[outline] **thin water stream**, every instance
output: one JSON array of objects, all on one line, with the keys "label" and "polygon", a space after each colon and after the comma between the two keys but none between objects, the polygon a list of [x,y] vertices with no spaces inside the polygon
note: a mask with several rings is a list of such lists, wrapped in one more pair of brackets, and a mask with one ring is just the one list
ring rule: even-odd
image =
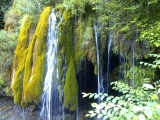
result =
[{"label": "thin water stream", "polygon": [[111,51],[112,39],[112,31],[110,29],[109,35],[108,48],[108,56],[107,60],[108,58],[107,67],[107,90],[106,88],[108,94],[109,84],[109,80],[110,66],[110,55]]},{"label": "thin water stream", "polygon": [[[100,59],[101,56],[100,55],[99,43],[98,38],[98,30],[96,29],[98,29],[96,25],[94,23],[95,40],[96,46],[96,52],[97,56],[96,54],[97,58],[97,66],[98,70],[97,68],[97,73],[98,79],[97,77],[98,81],[98,93],[104,93],[103,79],[102,74],[102,69]],[[100,102],[100,101],[101,100],[97,101]]]}]

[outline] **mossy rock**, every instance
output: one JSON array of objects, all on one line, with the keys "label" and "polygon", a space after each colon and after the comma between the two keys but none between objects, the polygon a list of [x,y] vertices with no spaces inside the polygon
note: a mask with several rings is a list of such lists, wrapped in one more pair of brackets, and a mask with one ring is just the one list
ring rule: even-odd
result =
[{"label": "mossy rock", "polygon": [[11,86],[12,88],[14,99],[15,104],[20,104],[21,100],[22,92],[23,85],[22,87],[23,82],[24,70],[26,58],[26,56],[28,52],[27,48],[29,43],[29,30],[32,24],[32,17],[28,15],[26,15],[23,20],[22,25],[19,36],[18,41],[16,48],[16,50],[14,58],[13,67],[13,71],[12,86]]},{"label": "mossy rock", "polygon": [[71,56],[69,64],[67,68],[66,78],[65,82],[64,91],[64,106],[71,111],[75,111],[77,109],[78,103],[78,84],[76,78],[75,68],[74,64],[74,60]]},{"label": "mossy rock", "polygon": [[[40,98],[42,91],[44,77],[45,63],[46,45],[46,41],[48,30],[48,19],[51,11],[51,7],[46,7],[41,14],[36,30],[31,43],[29,47],[30,48],[28,52],[27,59],[29,61],[26,61],[24,81],[25,82],[24,87],[24,101],[27,102],[32,102],[37,103],[40,99]],[[28,77],[29,76],[31,77]]]}]

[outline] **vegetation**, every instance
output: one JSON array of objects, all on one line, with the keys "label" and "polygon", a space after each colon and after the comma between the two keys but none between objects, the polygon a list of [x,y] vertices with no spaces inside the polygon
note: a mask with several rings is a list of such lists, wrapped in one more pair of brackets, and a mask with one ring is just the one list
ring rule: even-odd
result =
[{"label": "vegetation", "polygon": [[4,22],[3,18],[6,10],[11,6],[12,2],[11,0],[0,0],[0,29],[3,29],[4,27]]},{"label": "vegetation", "polygon": [[16,44],[17,33],[11,34],[10,35],[7,31],[1,30],[0,33],[0,43],[1,41],[0,48],[0,79],[2,79],[6,85],[6,87],[8,87],[9,89],[10,84],[11,74],[12,68],[12,64],[14,51]]},{"label": "vegetation", "polygon": [[22,88],[23,79],[25,63],[26,59],[26,57],[28,50],[27,50],[29,42],[29,30],[32,24],[32,20],[31,16],[26,15],[24,18],[21,29],[19,36],[17,45],[16,49],[15,58],[14,56],[13,71],[14,71],[12,83],[12,88],[14,96],[14,103],[19,104],[21,103],[22,91],[23,91]]},{"label": "vegetation", "polygon": [[64,106],[71,111],[75,111],[77,109],[78,103],[78,84],[76,78],[74,62],[73,58],[71,56],[70,61],[70,62],[67,70],[65,83],[64,88]]},{"label": "vegetation", "polygon": [[48,28],[48,21],[45,20],[48,19],[51,9],[52,8],[48,7],[46,8],[45,8],[41,15],[37,28],[31,40],[29,34],[33,23],[33,19],[30,15],[26,15],[24,18],[24,22],[23,22],[18,41],[16,49],[16,53],[14,58],[13,69],[12,89],[13,90],[14,100],[15,104],[19,104],[23,105],[28,102],[38,102],[40,99],[41,94],[42,90],[42,86],[44,77],[44,66],[46,46],[45,40],[46,40]]},{"label": "vegetation", "polygon": [[[66,80],[64,82],[60,82],[61,86],[65,86],[60,88],[63,89],[64,87],[64,103],[65,107],[71,111],[72,111],[76,110],[78,102],[77,100],[72,101],[73,96],[76,97],[78,96],[78,88],[77,81],[76,77],[75,77],[79,70],[79,66],[80,60],[83,60],[86,56],[96,67],[96,53],[94,37],[93,22],[93,18],[92,20],[91,15],[93,15],[94,14],[90,12],[86,11],[86,13],[82,13],[79,15],[77,15],[78,22],[75,18],[74,19],[75,15],[70,7],[65,7],[67,6],[63,5],[58,7],[55,9],[59,11],[63,11],[59,18],[61,17],[62,19],[58,26],[58,50],[59,68],[61,80],[61,81]],[[85,15],[83,14],[88,14],[90,13],[90,16],[83,16]],[[87,30],[88,35],[87,33],[87,37],[83,37],[86,33]],[[69,87],[67,86],[73,86],[73,88]],[[85,28],[86,25],[87,29],[86,31]],[[72,70],[72,75],[71,72],[71,68]],[[71,61],[73,62],[71,65]],[[74,1],[73,4],[75,5]],[[87,44],[85,43],[88,42]],[[70,77],[73,76],[72,78]]]},{"label": "vegetation", "polygon": [[103,94],[91,93],[82,93],[83,95],[83,97],[87,97],[101,100],[100,104],[94,103],[90,104],[93,108],[93,110],[88,111],[88,114],[86,114],[86,117],[93,117],[97,116],[97,118],[103,118],[103,120],[107,120],[108,118],[111,120],[120,120],[118,119],[125,120],[159,120],[160,116],[160,106],[159,101],[160,103],[159,90],[159,82],[157,82],[154,86],[150,84],[145,84],[141,87],[139,87],[135,89],[119,81],[120,82],[115,81],[117,82],[110,83],[114,85],[113,89],[118,90],[118,91],[123,94],[119,96],[108,96],[108,94],[107,93]]},{"label": "vegetation", "polygon": [[[48,18],[52,7],[57,11],[58,25],[58,66],[60,74],[60,80],[58,81],[60,84],[59,90],[65,92],[60,97],[66,108],[72,111],[76,110],[78,102],[78,85],[76,76],[80,69],[79,64],[81,61],[86,59],[94,65],[94,71],[97,75],[97,64],[95,38],[95,27],[97,27],[100,56],[100,61],[105,72],[105,66],[104,64],[108,62],[105,57],[107,56],[107,50],[106,45],[108,41],[109,35],[112,31],[113,40],[112,45],[112,56],[119,56],[125,60],[119,62],[112,72],[115,76],[119,73],[125,84],[118,82],[114,82],[115,88],[121,92],[125,92],[119,97],[107,97],[107,94],[86,94],[83,96],[96,97],[94,98],[100,97],[101,100],[107,98],[100,105],[92,104],[95,110],[90,112],[89,116],[91,116],[99,114],[98,117],[102,116],[116,119],[120,117],[126,119],[144,119],[142,118],[150,119],[158,117],[157,112],[158,98],[156,89],[146,91],[144,83],[152,83],[157,79],[159,79],[160,51],[160,24],[159,20],[160,16],[160,8],[159,0],[140,0],[142,1],[134,0],[129,1],[113,0],[62,0],[27,0],[16,0],[7,2],[6,0],[0,2],[1,9],[0,14],[5,13],[3,22],[1,17],[0,20],[0,29],[1,27],[0,36],[0,89],[2,89],[8,93],[10,85],[11,85],[15,103],[23,106],[27,103],[37,103],[39,100],[42,92],[45,66],[46,39],[48,30]],[[102,105],[104,109],[101,113],[97,113],[97,109]],[[111,81],[115,81],[119,77],[114,77]],[[120,71],[122,67],[124,67],[124,72]],[[127,109],[128,115],[124,114]],[[151,98],[157,96],[156,100]],[[153,114],[146,114],[150,112]],[[150,69],[151,67],[155,69]]]}]

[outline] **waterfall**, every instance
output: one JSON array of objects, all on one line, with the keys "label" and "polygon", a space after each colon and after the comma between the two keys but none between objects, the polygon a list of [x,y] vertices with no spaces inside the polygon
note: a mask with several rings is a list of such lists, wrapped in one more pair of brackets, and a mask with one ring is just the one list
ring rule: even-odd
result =
[{"label": "waterfall", "polygon": [[107,67],[107,90],[106,90],[108,94],[109,84],[109,79],[110,65],[110,54],[112,42],[112,31],[110,29],[109,35],[108,48],[108,56],[107,60],[108,58]]},{"label": "waterfall", "polygon": [[58,68],[58,64],[57,47],[58,40],[57,36],[58,30],[56,23],[56,16],[54,12],[54,10],[53,9],[49,18],[49,26],[47,40],[47,44],[46,67],[46,76],[45,76],[43,92],[42,99],[42,109],[40,115],[40,119],[45,120],[51,120],[55,119],[56,120],[60,120],[60,115],[64,108],[62,106],[59,100],[59,96],[57,88],[58,86],[59,75]]},{"label": "waterfall", "polygon": [[95,38],[96,48],[96,52],[97,56],[96,54],[97,58],[97,68],[98,72],[97,70],[98,74],[97,73],[98,76],[98,93],[104,93],[103,81],[102,72],[100,60],[100,55],[99,55],[100,53],[99,49],[98,36],[98,32],[97,27],[94,23]]}]

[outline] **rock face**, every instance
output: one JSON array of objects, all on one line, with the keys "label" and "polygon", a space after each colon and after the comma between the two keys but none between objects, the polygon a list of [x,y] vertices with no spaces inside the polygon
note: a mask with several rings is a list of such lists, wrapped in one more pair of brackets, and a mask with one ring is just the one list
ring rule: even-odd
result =
[{"label": "rock face", "polygon": [[13,103],[13,99],[8,97],[0,97],[0,120],[38,120],[39,112],[40,111],[33,111],[30,109],[26,109],[24,112],[23,109],[19,106],[18,106]]}]

